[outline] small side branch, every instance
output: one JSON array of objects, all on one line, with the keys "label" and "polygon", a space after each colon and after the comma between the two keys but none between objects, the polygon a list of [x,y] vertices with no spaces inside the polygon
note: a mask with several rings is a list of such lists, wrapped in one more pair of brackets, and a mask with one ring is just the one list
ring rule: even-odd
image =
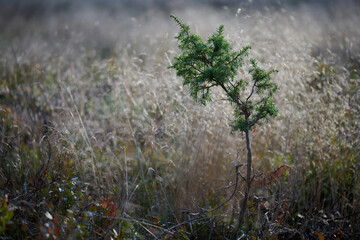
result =
[{"label": "small side branch", "polygon": [[215,82],[214,84],[208,85],[202,85],[201,88],[205,89],[209,89],[217,85]]},{"label": "small side branch", "polygon": [[231,64],[235,61],[241,56],[245,54],[247,51],[247,50],[251,48],[250,46],[247,46],[243,48],[232,60],[226,63],[226,65],[230,65]]},{"label": "small side branch", "polygon": [[248,102],[249,98],[250,99],[254,92],[256,86],[256,82],[255,81],[252,87],[252,89],[250,95],[246,98],[246,102]]},{"label": "small side branch", "polygon": [[247,180],[240,174],[239,169],[240,167],[247,166],[247,163],[242,163],[238,164],[239,155],[239,151],[237,154],[237,157],[234,163],[235,170],[236,176],[235,184],[234,185],[234,189],[230,196],[223,202],[215,208],[211,210],[204,210],[201,212],[192,212],[192,215],[198,215],[200,216],[190,219],[189,219],[174,226],[168,229],[168,231],[171,231],[179,227],[192,222],[201,220],[207,218],[206,214],[208,214],[216,211],[223,207],[226,204],[234,197],[238,187],[239,183],[239,176],[240,176],[244,179],[242,180]]}]

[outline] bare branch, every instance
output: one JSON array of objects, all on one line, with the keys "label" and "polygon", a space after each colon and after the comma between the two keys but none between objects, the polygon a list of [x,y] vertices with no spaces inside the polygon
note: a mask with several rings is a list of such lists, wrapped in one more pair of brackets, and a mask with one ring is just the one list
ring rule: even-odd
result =
[{"label": "bare branch", "polygon": [[[243,180],[247,180],[241,175],[242,174],[238,171],[239,167],[245,166],[248,164],[237,164],[239,157],[239,153],[238,151],[237,157],[234,163],[235,170],[236,176],[235,185],[234,189],[232,193],[225,201],[220,204],[215,208],[211,210],[205,210],[201,212],[191,212],[192,215],[201,215],[198,217],[187,220],[172,227],[167,230],[170,231],[176,228],[184,225],[191,222],[196,221],[207,218],[208,217],[203,215],[206,214],[211,213],[215,211],[216,211],[221,208],[226,204],[234,197],[239,184],[239,177],[240,175]],[[190,214],[190,210],[188,213]]]},{"label": "bare branch", "polygon": [[232,63],[237,60],[237,58],[244,54],[249,48],[250,50],[250,46],[247,46],[241,50],[233,59],[226,64],[226,65],[230,65]]},{"label": "bare branch", "polygon": [[256,82],[253,83],[255,84],[253,84],[251,92],[249,96],[247,97],[246,102],[247,103],[249,99],[250,99],[254,92],[256,86]]},{"label": "bare branch", "polygon": [[206,85],[200,86],[204,89],[209,89],[217,85],[216,83],[210,85]]}]

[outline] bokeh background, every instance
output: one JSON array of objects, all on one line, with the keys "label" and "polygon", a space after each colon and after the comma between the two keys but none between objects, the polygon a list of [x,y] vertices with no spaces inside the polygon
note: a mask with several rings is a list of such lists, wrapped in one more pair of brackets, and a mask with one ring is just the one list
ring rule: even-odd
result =
[{"label": "bokeh background", "polygon": [[[278,239],[359,239],[360,158],[359,154],[360,78],[360,9],[358,1],[265,1],[261,0],[243,1],[186,1],[36,0],[0,0],[0,160],[1,237],[18,239],[30,238],[91,239],[101,238],[126,239],[170,238],[175,239],[226,239],[231,231],[242,195],[242,189],[236,192],[235,198],[219,210],[191,224],[177,225],[193,217],[193,212],[214,208],[230,196],[235,176],[233,164],[238,153],[240,162],[247,160],[244,139],[240,133],[231,133],[232,109],[221,98],[221,92],[215,92],[217,97],[205,107],[194,102],[173,70],[168,68],[179,51],[174,37],[180,29],[168,16],[174,14],[191,26],[193,32],[207,39],[221,23],[225,26],[225,36],[236,51],[251,44],[250,57],[257,59],[262,68],[280,70],[272,79],[281,87],[275,98],[279,111],[279,117],[255,129],[252,135],[255,173],[262,174],[253,190],[247,220],[241,232],[243,238]],[[246,64],[238,76],[248,80],[248,69]],[[293,170],[284,172],[282,166],[289,166]]]}]

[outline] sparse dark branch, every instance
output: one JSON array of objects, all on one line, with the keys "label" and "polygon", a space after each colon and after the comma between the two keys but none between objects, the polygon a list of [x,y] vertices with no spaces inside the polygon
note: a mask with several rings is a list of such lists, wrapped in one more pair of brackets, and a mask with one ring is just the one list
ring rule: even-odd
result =
[{"label": "sparse dark branch", "polygon": [[239,156],[239,152],[237,155],[237,158],[234,164],[236,176],[234,189],[232,193],[225,201],[220,204],[215,208],[211,210],[206,210],[202,212],[193,213],[197,215],[199,214],[201,216],[194,218],[190,219],[176,225],[168,229],[168,231],[170,231],[186,224],[191,222],[196,221],[207,218],[207,217],[203,215],[214,212],[218,210],[224,206],[226,204],[234,197],[238,187],[239,181],[239,174],[245,181],[245,178],[243,178],[238,170],[239,168],[243,166],[247,166],[247,164],[237,164],[237,163]]},{"label": "sparse dark branch", "polygon": [[214,209],[208,212],[213,212],[221,208],[233,198],[235,194],[238,187],[239,178],[239,174],[242,177],[240,173],[241,172],[238,172],[239,167],[246,165],[247,164],[236,164],[238,160],[239,156],[239,152],[237,155],[237,158],[234,164],[236,176],[235,185],[234,189],[232,193],[227,200],[226,200],[220,204],[219,205],[219,206]]},{"label": "sparse dark branch", "polygon": [[[249,128],[252,128],[259,120],[263,118],[263,116],[259,116],[257,117],[249,124]],[[259,111],[259,112],[263,112],[265,109],[265,105],[263,106],[262,107]]]},{"label": "sparse dark branch", "polygon": [[242,179],[242,180],[246,182],[246,178],[239,172],[239,174]]},{"label": "sparse dark branch", "polygon": [[204,89],[209,89],[217,85],[216,83],[210,85],[206,85],[200,86]]},{"label": "sparse dark branch", "polygon": [[203,215],[201,216],[187,220],[176,225],[168,229],[168,231],[170,231],[177,228],[182,226],[191,222],[197,221],[202,219],[206,219],[207,217],[208,216],[203,216]]},{"label": "sparse dark branch", "polygon": [[220,204],[215,208],[209,211],[208,213],[210,213],[216,211],[221,208],[231,200],[234,196],[238,187],[239,180],[239,176],[240,172],[239,174],[238,169],[240,167],[236,166],[235,168],[236,174],[236,178],[235,185],[234,189],[232,193],[227,200],[226,200]]},{"label": "sparse dark branch", "polygon": [[352,213],[342,217],[331,218],[327,218],[326,221],[336,221],[346,219],[348,219],[352,217],[357,216],[356,219],[359,218],[360,218],[360,211],[358,211],[353,213]]},{"label": "sparse dark branch", "polygon": [[[244,100],[241,100],[240,96],[236,96],[236,99],[235,104],[236,102],[239,106],[243,107],[247,105],[242,101]],[[231,85],[233,88],[237,88],[237,86],[236,86],[230,81],[229,81]]]},{"label": "sparse dark branch", "polygon": [[244,55],[244,54],[247,50],[251,48],[250,46],[247,46],[242,50],[231,60],[227,63],[226,64],[226,65],[230,65],[231,64],[235,61],[241,56]]},{"label": "sparse dark branch", "polygon": [[267,99],[266,97],[262,98],[261,100],[254,104],[254,106],[256,106],[268,100]]},{"label": "sparse dark branch", "polygon": [[191,65],[192,68],[202,74],[205,73],[200,69],[199,69],[193,65]]},{"label": "sparse dark branch", "polygon": [[[230,98],[223,98],[220,100],[228,101],[238,105],[238,102]],[[244,113],[241,114],[244,115]]]},{"label": "sparse dark branch", "polygon": [[246,102],[248,102],[249,98],[250,99],[254,92],[256,86],[256,82],[255,81],[252,87],[252,89],[250,95],[246,98]]},{"label": "sparse dark branch", "polygon": [[252,128],[261,118],[262,117],[259,117],[255,118],[255,119],[249,126],[249,128]]},{"label": "sparse dark branch", "polygon": [[259,173],[261,174],[254,174],[252,178],[251,177],[251,181],[252,183],[254,179],[263,175],[263,173]]},{"label": "sparse dark branch", "polygon": [[232,79],[227,78],[228,81],[230,85],[234,88],[236,88],[236,87],[231,80]]},{"label": "sparse dark branch", "polygon": [[[236,103],[239,107],[244,107],[245,105],[237,96],[236,99],[232,99],[232,101]],[[227,94],[229,97],[229,91],[223,83],[220,83],[219,86],[221,86],[221,87]]]},{"label": "sparse dark branch", "polygon": [[231,188],[236,185],[234,184],[236,183],[231,183],[230,181],[230,184],[226,186],[219,188],[215,190],[216,192],[226,190]]}]

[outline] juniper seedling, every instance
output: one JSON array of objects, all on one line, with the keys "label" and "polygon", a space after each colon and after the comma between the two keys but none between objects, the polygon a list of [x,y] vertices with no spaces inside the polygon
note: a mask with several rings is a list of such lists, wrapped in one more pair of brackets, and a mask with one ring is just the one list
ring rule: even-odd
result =
[{"label": "juniper seedling", "polygon": [[257,124],[261,124],[262,120],[267,120],[271,117],[277,116],[278,110],[273,101],[273,97],[278,88],[276,84],[271,81],[271,74],[278,71],[274,70],[266,71],[259,67],[255,59],[250,59],[250,68],[251,80],[246,80],[237,78],[238,69],[244,66],[244,58],[248,56],[248,52],[251,47],[247,46],[238,51],[233,51],[231,46],[224,37],[224,27],[222,24],[216,31],[205,43],[200,36],[190,32],[190,27],[182,22],[176,16],[170,15],[180,27],[180,31],[176,37],[181,53],[175,57],[175,63],[169,67],[176,70],[177,75],[183,78],[183,84],[189,86],[190,95],[197,101],[204,105],[211,100],[211,90],[214,88],[221,88],[224,92],[227,100],[234,110],[233,125],[233,131],[240,131],[245,133],[247,152],[246,175],[246,187],[245,192],[237,222],[232,235],[232,239],[235,239],[238,231],[243,222],[247,207],[251,183],[254,177],[252,174],[252,154],[250,132]]}]

